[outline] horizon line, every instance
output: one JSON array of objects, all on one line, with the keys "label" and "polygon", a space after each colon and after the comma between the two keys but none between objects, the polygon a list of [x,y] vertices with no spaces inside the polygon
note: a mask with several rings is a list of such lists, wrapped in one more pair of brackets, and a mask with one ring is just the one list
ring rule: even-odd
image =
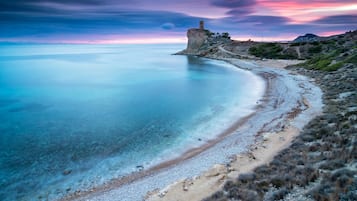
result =
[{"label": "horizon line", "polygon": [[[115,38],[111,39],[87,40],[66,39],[64,40],[58,39],[60,40],[52,39],[19,39],[15,40],[7,39],[0,39],[0,44],[55,44],[88,45],[92,44],[95,45],[99,45],[101,44],[106,45],[110,45],[141,44],[187,44],[187,37],[169,37],[165,38],[155,37],[148,38],[142,37],[137,38],[133,38],[119,39]],[[231,36],[232,40],[237,41],[242,41],[265,42],[290,42],[294,40],[298,35],[295,36],[288,35],[284,36],[277,37],[261,36]],[[340,31],[338,32],[330,32],[317,35],[323,37],[324,37],[342,34],[350,31]]]}]

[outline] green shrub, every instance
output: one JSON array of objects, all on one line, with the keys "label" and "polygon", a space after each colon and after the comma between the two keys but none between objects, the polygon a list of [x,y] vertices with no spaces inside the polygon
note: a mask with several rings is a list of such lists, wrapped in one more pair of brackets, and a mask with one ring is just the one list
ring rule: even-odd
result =
[{"label": "green shrub", "polygon": [[258,48],[254,46],[250,48],[249,49],[250,54],[253,54],[254,55],[258,53]]},{"label": "green shrub", "polygon": [[322,50],[322,46],[320,45],[312,47],[311,46],[308,50],[308,53],[313,54],[320,53]]},{"label": "green shrub", "polygon": [[319,60],[316,64],[316,68],[322,70],[328,66],[331,62],[331,60],[327,59],[321,59],[323,60]]},{"label": "green shrub", "polygon": [[332,65],[330,65],[323,69],[323,70],[328,71],[334,71],[342,67],[344,63],[343,62],[339,62],[337,63],[336,63]]},{"label": "green shrub", "polygon": [[338,41],[339,46],[340,45],[342,45],[346,42],[342,40],[340,41]]},{"label": "green shrub", "polygon": [[353,55],[352,55],[345,60],[346,64],[347,63],[357,64],[357,55],[355,54]]},{"label": "green shrub", "polygon": [[290,46],[292,47],[296,46],[300,46],[302,44],[299,42],[293,42],[295,43],[291,43]]},{"label": "green shrub", "polygon": [[222,34],[222,38],[226,38],[230,39],[230,36],[228,32],[223,32]]},{"label": "green shrub", "polygon": [[279,44],[275,43],[264,43],[252,47],[249,49],[249,53],[257,57],[272,59],[277,58],[284,58],[284,55],[281,53],[283,49]]},{"label": "green shrub", "polygon": [[326,45],[327,44],[335,44],[335,41],[333,40],[325,40],[321,41],[321,43]]}]

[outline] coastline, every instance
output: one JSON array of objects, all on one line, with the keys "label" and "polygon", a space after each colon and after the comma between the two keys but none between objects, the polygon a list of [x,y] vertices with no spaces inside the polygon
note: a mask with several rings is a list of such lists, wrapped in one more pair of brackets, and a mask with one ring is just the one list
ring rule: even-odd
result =
[{"label": "coastline", "polygon": [[302,200],[310,201],[315,200],[357,200],[356,193],[357,182],[356,171],[357,165],[356,144],[357,118],[357,92],[355,86],[357,78],[357,69],[355,64],[349,63],[334,71],[328,72],[308,69],[294,66],[288,68],[291,72],[311,78],[320,87],[323,92],[322,100],[324,105],[321,114],[311,120],[302,130],[299,134],[292,142],[290,146],[276,154],[271,162],[267,163],[256,168],[249,173],[240,175],[233,180],[227,182],[221,189],[210,196],[204,199],[205,201],[222,200]]},{"label": "coastline", "polygon": [[[226,164],[216,164],[211,168],[199,175],[192,178],[187,178],[177,181],[158,191],[149,192],[146,196],[146,201],[183,201],[188,200],[195,201],[199,201],[204,199],[223,188],[224,184],[228,181],[233,181],[241,174],[251,173],[255,168],[268,163],[273,160],[274,156],[284,149],[290,146],[295,137],[297,137],[302,130],[302,126],[308,123],[310,121],[300,122],[295,126],[291,124],[303,110],[297,107],[292,110],[289,114],[290,115],[289,119],[290,123],[284,124],[282,131],[268,132],[261,132],[256,134],[257,139],[245,152],[237,154],[231,157],[231,161]],[[246,60],[238,59],[216,58],[217,59],[223,60],[236,66],[236,67],[248,70],[252,70],[256,67],[282,69],[289,65],[293,65],[302,62],[295,60],[290,61],[288,60]],[[301,101],[303,106],[306,107],[304,110],[312,109],[314,106],[304,98]],[[313,112],[313,116],[320,114],[320,109],[318,108]],[[265,77],[264,79],[269,83],[269,78]],[[260,76],[264,78],[264,74],[260,72]],[[269,89],[270,84],[267,84]]]},{"label": "coastline", "polygon": [[[319,103],[311,103],[321,94],[317,91],[317,95],[310,93],[310,97],[303,97],[307,90],[317,90],[306,78],[301,76],[297,77],[284,70],[262,67],[248,60],[214,58],[224,60],[243,69],[249,70],[265,79],[267,83],[266,96],[262,99],[262,103],[255,113],[239,122],[233,127],[229,129],[217,139],[211,142],[204,147],[187,152],[188,155],[181,157],[177,160],[171,161],[141,173],[126,181],[124,185],[118,181],[104,187],[93,189],[86,193],[81,193],[63,200],[119,200],[137,200],[141,200],[146,193],[144,192],[149,192],[146,197],[149,200],[170,200],[170,195],[175,196],[175,191],[179,192],[181,200],[188,200],[183,197],[184,193],[192,200],[197,200],[188,193],[198,194],[199,189],[195,189],[196,184],[203,183],[207,184],[205,188],[200,190],[205,193],[196,199],[199,200],[215,192],[221,188],[224,182],[231,178],[235,178],[241,172],[248,171],[261,164],[268,162],[280,150],[288,146],[292,139],[298,134],[300,130],[313,116],[318,114],[321,109]],[[244,144],[240,142],[244,147],[236,147],[237,141],[241,140],[246,137]],[[286,80],[283,79],[288,79],[291,86],[281,86]],[[164,176],[171,173],[175,173],[175,175],[168,178]],[[294,91],[289,90],[296,89],[298,96],[294,96]],[[301,112],[305,115],[296,116]],[[211,178],[208,182],[204,179]],[[241,169],[234,167],[238,165]],[[284,94],[290,91],[291,94]],[[136,191],[141,187],[140,192]],[[279,144],[279,146],[269,146]],[[252,161],[252,157],[257,159]],[[194,171],[190,170],[194,166]],[[237,153],[243,153],[238,156]],[[175,180],[176,184],[172,184]]]}]

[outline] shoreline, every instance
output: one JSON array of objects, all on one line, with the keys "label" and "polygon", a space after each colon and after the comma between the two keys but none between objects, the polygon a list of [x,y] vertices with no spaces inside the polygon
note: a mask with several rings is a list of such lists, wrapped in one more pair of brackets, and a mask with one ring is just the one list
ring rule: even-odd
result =
[{"label": "shoreline", "polygon": [[[186,160],[188,160],[213,147],[218,143],[223,140],[226,136],[231,134],[246,123],[252,116],[257,115],[257,113],[262,106],[261,105],[263,101],[258,101],[261,103],[253,103],[249,108],[250,112],[241,116],[221,132],[213,138],[206,140],[203,144],[196,146],[191,147],[186,149],[179,157],[173,157],[169,159],[164,160],[150,167],[133,172],[121,178],[114,179],[109,182],[99,186],[92,188],[86,189],[85,191],[81,190],[75,192],[58,199],[56,199],[60,201],[79,200],[91,200],[92,194],[102,193],[118,188],[151,176],[156,174],[162,171],[166,171],[171,168]],[[265,100],[267,95],[266,91],[268,87],[263,72],[260,76],[253,73],[251,73],[263,82],[262,93],[258,100]],[[233,65],[229,68],[236,68],[236,66],[229,63],[225,61],[222,61],[226,64]],[[206,59],[220,61],[219,59],[203,58]],[[246,70],[239,68],[244,71]]]},{"label": "shoreline", "polygon": [[[290,124],[283,124],[283,128],[281,131],[273,132],[263,132],[257,133],[255,142],[251,144],[247,151],[234,155],[228,164],[216,164],[211,168],[196,177],[183,179],[171,184],[159,191],[149,192],[146,196],[146,201],[173,201],[171,200],[182,201],[188,200],[195,201],[200,201],[210,196],[221,189],[227,181],[234,181],[241,174],[251,173],[256,168],[272,161],[275,155],[284,149],[290,146],[295,137],[299,135],[302,130],[302,126],[297,126],[300,128]],[[282,69],[289,65],[299,63],[299,61],[293,61],[291,62],[284,60],[264,60],[267,62],[256,60],[226,59],[221,59],[243,70],[242,63],[249,62],[253,65],[259,66],[263,68],[273,68]],[[296,120],[297,115],[304,111],[313,108],[312,104],[303,96],[300,107],[295,108],[289,113],[289,119],[292,121]],[[267,85],[267,90],[269,90],[269,78],[265,78]],[[252,70],[252,68],[245,66],[245,70]],[[317,116],[320,112],[317,110],[313,116]],[[303,111],[301,108],[302,104],[306,107]],[[264,75],[260,74],[259,76],[264,77]],[[310,121],[307,121],[303,124],[306,124]],[[261,66],[266,64],[266,67]]]},{"label": "shoreline", "polygon": [[[226,61],[242,69],[249,70],[255,74],[262,77],[266,82],[266,89],[262,102],[254,113],[240,120],[233,126],[228,129],[212,142],[201,147],[191,150],[181,157],[175,160],[167,161],[160,165],[139,173],[130,179],[123,181],[117,181],[103,187],[92,189],[84,193],[79,193],[61,200],[116,200],[115,197],[121,197],[120,200],[142,200],[145,191],[147,200],[170,200],[171,192],[178,190],[181,199],[183,193],[192,192],[197,195],[198,190],[193,190],[194,183],[200,181],[205,181],[199,178],[212,178],[209,183],[214,183],[203,191],[205,193],[200,198],[194,199],[189,195],[190,200],[199,200],[204,198],[217,191],[228,178],[232,178],[237,176],[238,171],[234,169],[234,162],[245,160],[246,168],[250,170],[260,164],[252,165],[251,157],[260,158],[258,152],[264,148],[269,146],[265,142],[277,142],[276,135],[270,133],[279,133],[283,135],[285,130],[289,130],[289,135],[284,135],[286,141],[280,141],[281,135],[278,139],[278,142],[283,142],[278,150],[274,150],[267,156],[262,156],[262,162],[266,162],[276,154],[280,150],[289,145],[294,136],[298,135],[300,130],[304,124],[306,124],[313,115],[301,119],[295,118],[298,114],[307,110],[311,110],[311,105],[317,108],[312,113],[317,114],[319,110],[319,106],[310,102],[314,99],[310,98],[302,97],[301,89],[308,90],[311,86],[304,88],[296,84],[311,85],[305,78],[295,81],[296,86],[292,82],[290,88],[299,87],[301,97],[296,97],[292,98],[296,103],[286,100],[290,97],[284,94],[284,89],[276,82],[284,83],[284,78],[294,82],[293,76],[288,77],[289,72],[278,68],[274,69],[259,66],[251,61],[234,59],[213,58]],[[141,196],[135,195],[122,197],[124,191],[130,194],[130,190],[136,193],[138,186],[145,187],[141,189]],[[219,151],[227,148],[231,150],[221,155],[219,160],[213,159]],[[238,143],[244,145],[241,147],[233,147],[238,142],[236,141],[246,137],[248,138],[245,143]],[[163,175],[171,173],[174,172],[178,174],[176,177],[164,178],[159,182]],[[186,172],[192,164],[199,167],[194,171],[190,173]],[[272,119],[271,113],[279,107],[283,107],[282,111],[275,112],[275,115]],[[205,163],[207,155],[210,159],[208,167]],[[271,134],[267,136],[268,141],[264,141],[267,132]],[[256,121],[263,124],[256,126]],[[237,156],[237,153],[243,153],[242,156]],[[265,113],[262,118],[260,112]],[[252,153],[252,148],[257,151]],[[290,122],[293,118],[296,122]],[[220,164],[215,166],[211,168],[214,164]],[[264,149],[262,153],[267,153]],[[218,169],[222,173],[217,173]],[[286,86],[285,90],[290,87]],[[206,173],[211,171],[212,174]],[[171,193],[177,197],[175,193]]]}]

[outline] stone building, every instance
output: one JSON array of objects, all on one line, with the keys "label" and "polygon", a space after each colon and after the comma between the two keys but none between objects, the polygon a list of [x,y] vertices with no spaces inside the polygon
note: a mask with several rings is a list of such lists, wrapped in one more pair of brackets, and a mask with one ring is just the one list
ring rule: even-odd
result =
[{"label": "stone building", "polygon": [[201,20],[199,24],[199,28],[200,30],[204,30],[204,21]]}]

